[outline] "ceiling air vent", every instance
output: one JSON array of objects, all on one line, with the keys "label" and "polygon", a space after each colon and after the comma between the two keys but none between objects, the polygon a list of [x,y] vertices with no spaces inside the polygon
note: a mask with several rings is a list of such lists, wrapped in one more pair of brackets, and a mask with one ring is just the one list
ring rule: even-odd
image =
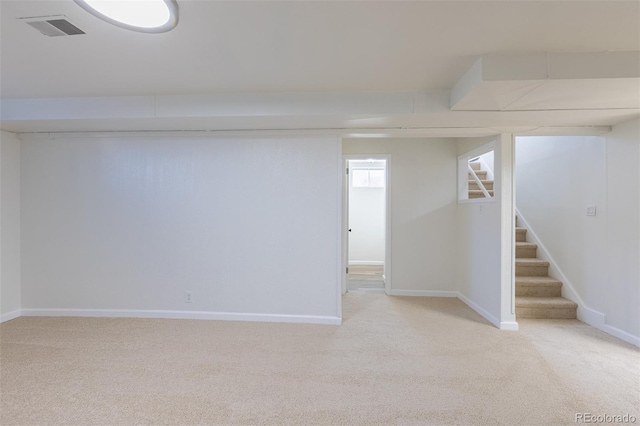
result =
[{"label": "ceiling air vent", "polygon": [[74,35],[85,34],[85,32],[81,30],[67,20],[65,16],[61,15],[56,16],[36,17],[22,18],[26,23],[39,31],[43,34],[52,37]]}]

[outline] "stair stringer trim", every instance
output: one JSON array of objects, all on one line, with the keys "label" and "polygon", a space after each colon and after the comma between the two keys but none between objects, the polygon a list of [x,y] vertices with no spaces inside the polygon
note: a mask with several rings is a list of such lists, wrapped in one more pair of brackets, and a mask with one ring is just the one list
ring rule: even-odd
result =
[{"label": "stair stringer trim", "polygon": [[531,242],[538,245],[537,257],[550,263],[549,268],[549,276],[557,279],[562,282],[562,296],[573,301],[578,304],[577,313],[577,319],[598,329],[634,345],[640,347],[640,338],[610,325],[606,324],[606,315],[591,308],[586,305],[571,283],[564,274],[521,212],[516,207],[515,209],[518,221],[527,229],[526,238],[527,242]]}]

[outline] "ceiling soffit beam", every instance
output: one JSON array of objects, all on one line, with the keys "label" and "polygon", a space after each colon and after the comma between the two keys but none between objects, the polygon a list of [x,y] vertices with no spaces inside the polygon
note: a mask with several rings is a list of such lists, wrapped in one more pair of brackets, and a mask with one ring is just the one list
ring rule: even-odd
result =
[{"label": "ceiling soffit beam", "polygon": [[209,95],[27,99],[0,99],[0,128],[17,133],[30,132],[195,131],[306,131],[351,132],[363,134],[401,134],[405,136],[431,134],[447,135],[456,134],[494,134],[505,130],[526,131],[542,127],[569,128],[606,126],[640,115],[640,109],[565,111],[453,111],[449,109],[450,90],[425,92],[342,93],[328,94],[231,94]]},{"label": "ceiling soffit beam", "polygon": [[208,131],[146,131],[142,132],[112,131],[107,132],[95,131],[65,132],[21,132],[18,137],[22,140],[42,140],[54,138],[70,139],[79,138],[85,139],[90,138],[107,139],[114,138],[177,138],[228,137],[252,137],[256,136],[269,137],[305,137],[332,136],[355,139],[400,138],[449,138],[494,136],[503,133],[509,133],[519,136],[596,136],[605,134],[611,131],[611,126],[588,126],[586,127],[548,127],[526,128],[425,128],[403,129],[315,129],[297,130],[291,129],[269,130],[230,130]]},{"label": "ceiling soffit beam", "polygon": [[439,90],[430,92],[335,93],[287,94],[234,94],[104,97],[24,99],[0,99],[0,119],[5,120],[73,120],[129,118],[229,117],[326,116],[348,116],[403,115],[424,112],[441,112],[448,111],[449,90]]},{"label": "ceiling soffit beam", "polygon": [[609,52],[538,53],[522,55],[486,55],[478,59],[450,91],[450,109],[456,111],[515,111],[585,109],[631,109],[640,107],[640,51],[614,51]]}]

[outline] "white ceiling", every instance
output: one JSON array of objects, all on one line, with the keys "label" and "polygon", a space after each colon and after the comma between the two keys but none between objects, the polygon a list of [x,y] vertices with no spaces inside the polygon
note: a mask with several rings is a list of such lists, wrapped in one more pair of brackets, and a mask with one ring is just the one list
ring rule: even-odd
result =
[{"label": "white ceiling", "polygon": [[451,90],[450,104],[452,110],[519,111],[529,111],[609,109],[640,109],[640,51],[607,51],[609,52],[556,53],[505,55],[485,55],[475,63]]},{"label": "white ceiling", "polygon": [[[179,0],[180,22],[175,30],[162,34],[146,34],[133,32],[109,25],[88,14],[71,1],[0,1],[0,97],[6,99],[217,94],[407,92],[423,92],[435,89],[450,89],[482,54],[583,51],[640,50],[640,2],[599,1],[593,2],[459,1],[389,2],[367,1],[352,2],[198,1]],[[86,35],[47,38],[17,18],[61,14],[85,31]],[[609,113],[576,115],[567,118],[568,125],[612,124],[639,112],[635,110],[622,110],[618,115]],[[86,127],[89,122],[48,124],[32,120],[34,128],[70,131]],[[150,130],[164,128],[161,121],[145,119],[136,124],[130,121],[121,129]],[[29,123],[10,123],[3,119],[3,129],[29,132]],[[526,125],[546,125],[532,116],[531,120],[515,120]],[[184,117],[184,124],[175,123],[176,130],[196,121],[193,117]],[[390,123],[420,120],[416,117],[399,120],[382,116]],[[485,126],[500,125],[500,121],[480,121]],[[202,125],[215,130],[214,118]],[[433,117],[425,117],[424,126],[432,125]]]}]

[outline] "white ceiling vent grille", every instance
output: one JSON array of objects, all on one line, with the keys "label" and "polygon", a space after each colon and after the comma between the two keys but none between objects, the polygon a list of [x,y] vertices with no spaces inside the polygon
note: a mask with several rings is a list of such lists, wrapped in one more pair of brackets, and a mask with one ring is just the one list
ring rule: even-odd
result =
[{"label": "white ceiling vent grille", "polygon": [[57,15],[55,16],[20,18],[19,19],[24,20],[27,24],[36,29],[46,36],[54,37],[85,34],[86,33],[68,21],[64,15]]}]

